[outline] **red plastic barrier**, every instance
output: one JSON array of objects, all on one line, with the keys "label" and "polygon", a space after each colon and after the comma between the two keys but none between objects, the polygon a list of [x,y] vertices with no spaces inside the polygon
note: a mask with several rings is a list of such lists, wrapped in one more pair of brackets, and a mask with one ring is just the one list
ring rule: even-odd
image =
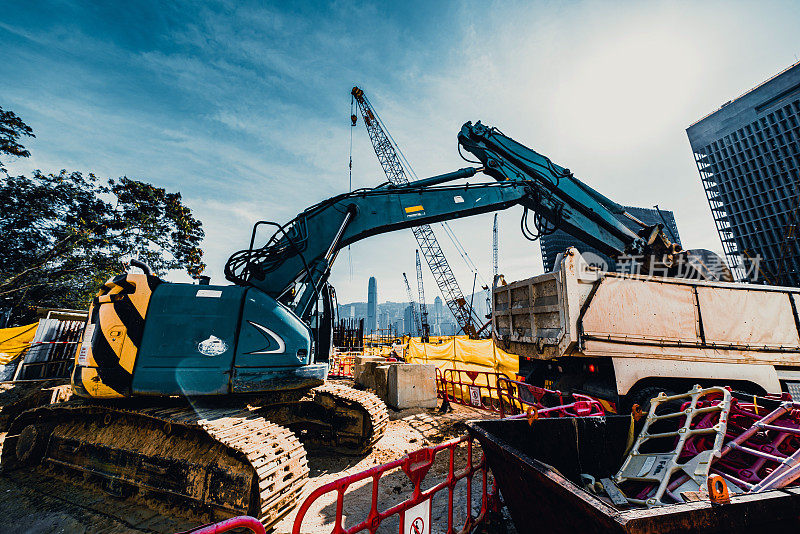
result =
[{"label": "red plastic barrier", "polygon": [[501,412],[500,399],[500,392],[498,388],[498,380],[505,375],[501,373],[480,371],[446,369],[438,375],[437,385],[437,394],[440,398],[444,398],[451,402],[499,413]]},{"label": "red plastic barrier", "polygon": [[217,534],[230,531],[239,528],[246,528],[256,534],[265,534],[265,528],[256,518],[249,516],[239,516],[216,523],[205,525],[180,534]]},{"label": "red plastic barrier", "polygon": [[[326,484],[313,491],[300,507],[293,526],[292,534],[300,534],[303,521],[313,503],[322,496],[336,492],[336,516],[330,534],[352,534],[364,531],[375,533],[383,521],[393,516],[398,516],[401,532],[431,532],[431,501],[437,493],[447,491],[448,511],[446,533],[467,533],[484,519],[489,511],[499,509],[497,495],[489,493],[487,480],[488,470],[483,454],[478,462],[474,462],[472,440],[468,435],[436,446],[414,451],[399,459]],[[348,488],[357,482],[368,479],[372,480],[372,500],[368,517],[345,529],[343,511]],[[385,510],[379,510],[378,493],[380,477],[401,468],[413,485],[411,497]],[[423,491],[421,485],[438,454],[448,454],[448,471],[446,479]],[[462,529],[457,531],[454,525],[454,496],[457,482],[466,479],[466,519]],[[473,514],[472,484],[474,475],[478,472],[482,473],[480,510]],[[455,452],[463,442],[467,445],[467,459],[465,468],[457,469],[455,465]]]},{"label": "red plastic barrier", "polygon": [[353,378],[354,374],[355,355],[348,353],[344,354],[334,354],[329,359],[329,367],[328,378]]},{"label": "red plastic barrier", "polygon": [[[498,389],[500,396],[500,407],[501,417],[516,418],[526,417],[529,409],[541,418],[564,417],[576,417],[599,416],[605,415],[605,409],[598,399],[585,395],[576,393],[568,395],[556,390],[550,390],[501,376],[498,380]],[[524,399],[521,392],[527,393]]]},{"label": "red plastic barrier", "polygon": [[[328,377],[337,379],[354,378],[354,372],[355,358],[356,354],[360,355],[362,353],[343,353],[331,355],[328,362],[329,368]],[[384,357],[386,362],[395,362],[400,361],[396,358],[390,357]]]}]

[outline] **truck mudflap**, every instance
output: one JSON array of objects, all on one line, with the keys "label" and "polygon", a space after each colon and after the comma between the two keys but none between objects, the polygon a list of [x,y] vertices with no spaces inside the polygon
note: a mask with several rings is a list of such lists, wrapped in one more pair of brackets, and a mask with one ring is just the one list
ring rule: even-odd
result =
[{"label": "truck mudflap", "polygon": [[41,465],[77,483],[97,487],[124,498],[144,498],[161,504],[200,522],[247,514],[258,518],[268,526],[293,509],[307,479],[308,471],[305,449],[291,431],[242,408],[208,408],[182,405],[128,409],[96,405],[78,400],[42,407],[24,413],[12,423],[2,451],[2,469],[8,471]]}]

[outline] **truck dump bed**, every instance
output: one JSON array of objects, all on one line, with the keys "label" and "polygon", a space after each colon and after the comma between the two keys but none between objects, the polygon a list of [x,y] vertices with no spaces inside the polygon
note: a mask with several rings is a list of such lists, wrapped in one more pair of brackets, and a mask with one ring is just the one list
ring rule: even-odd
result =
[{"label": "truck dump bed", "polygon": [[616,372],[635,360],[634,368],[627,369],[626,385],[616,381],[620,392],[645,376],[670,376],[664,365],[682,366],[692,361],[692,371],[705,376],[717,376],[720,363],[745,365],[734,374],[748,377],[771,393],[780,391],[779,379],[800,381],[800,289],[794,288],[655,277],[603,272],[589,266],[575,249],[569,249],[556,271],[520,281],[500,284],[493,288],[493,323],[495,340],[499,347],[528,360],[547,360],[569,356],[612,358]]}]

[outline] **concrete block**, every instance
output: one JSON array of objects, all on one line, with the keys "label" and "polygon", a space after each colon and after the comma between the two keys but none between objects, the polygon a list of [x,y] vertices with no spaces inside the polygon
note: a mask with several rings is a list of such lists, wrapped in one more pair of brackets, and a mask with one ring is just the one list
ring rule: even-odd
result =
[{"label": "concrete block", "polygon": [[374,382],[371,374],[362,377],[366,368],[366,364],[370,362],[383,363],[385,362],[384,358],[367,356],[356,356],[354,359],[353,376],[356,383],[368,389],[374,388]]},{"label": "concrete block", "polygon": [[388,370],[382,368],[394,365],[404,365],[400,362],[387,362],[382,358],[379,362],[372,361],[364,362],[358,383],[366,389],[373,389],[379,397],[385,401],[387,396]]},{"label": "concrete block", "polygon": [[404,365],[392,365],[388,370],[388,389],[387,404],[396,409],[402,409],[414,407],[433,408],[437,407],[437,394],[435,376],[435,364],[406,364]]},{"label": "concrete block", "polygon": [[375,387],[374,390],[377,396],[385,402],[388,396],[388,378],[389,368],[394,365],[399,365],[397,364],[390,363],[388,364],[376,366],[373,374]]}]

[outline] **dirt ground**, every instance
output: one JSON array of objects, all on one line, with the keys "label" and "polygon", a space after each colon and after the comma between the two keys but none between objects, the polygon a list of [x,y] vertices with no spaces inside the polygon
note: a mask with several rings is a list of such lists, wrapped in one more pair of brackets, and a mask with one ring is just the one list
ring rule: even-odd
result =
[{"label": "dirt ground", "polygon": [[[34,477],[41,482],[42,471],[28,474],[17,472],[0,475],[0,514],[3,518],[3,530],[25,532],[109,532],[180,532],[198,526],[141,505],[121,501],[103,492],[81,489],[53,477],[47,477],[47,484],[33,483]],[[465,432],[464,421],[492,417],[484,411],[454,405],[453,413],[439,414],[435,411],[416,408],[397,412],[390,410],[390,421],[385,434],[368,456],[354,457],[308,452],[310,476],[301,501],[315,489],[330,482],[400,458],[408,452],[454,439]],[[350,527],[365,519],[370,511],[373,491],[371,478],[352,484],[348,489],[343,500],[344,527]],[[321,534],[331,532],[337,504],[335,492],[326,494],[314,502],[303,520],[301,532],[305,534]],[[378,507],[381,512],[408,498],[413,486],[404,471],[397,469],[381,477],[377,489]],[[447,532],[448,495],[446,489],[437,494],[432,503],[433,515],[431,533]],[[449,452],[443,451],[437,455],[423,485],[423,490],[445,480],[448,470]],[[466,518],[467,494],[465,480],[455,486],[453,498],[455,526],[458,530]],[[291,533],[296,514],[296,509],[275,526],[274,533]],[[473,481],[472,495],[473,511],[480,510],[481,478],[479,473]],[[466,445],[462,444],[454,455],[454,464],[457,470],[466,466]],[[383,522],[378,532],[398,532],[398,519],[390,518]],[[473,450],[476,464],[480,456],[480,449],[476,443]]]}]

